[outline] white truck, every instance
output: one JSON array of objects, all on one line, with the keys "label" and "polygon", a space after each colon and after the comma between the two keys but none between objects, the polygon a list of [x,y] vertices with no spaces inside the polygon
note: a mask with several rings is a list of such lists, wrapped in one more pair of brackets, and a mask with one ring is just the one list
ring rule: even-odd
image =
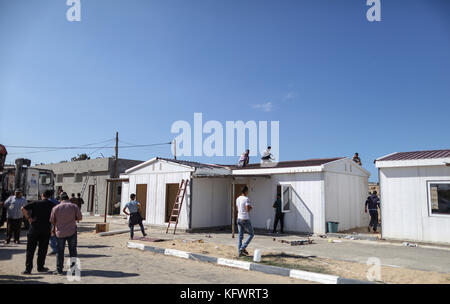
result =
[{"label": "white truck", "polygon": [[[9,196],[14,194],[15,189],[21,189],[25,198],[29,202],[40,199],[42,193],[47,190],[54,190],[54,174],[52,170],[33,168],[31,168],[31,160],[20,158],[15,160],[15,166],[3,166],[1,158],[0,161],[0,202],[4,202]],[[0,208],[2,212],[0,220],[0,228],[5,220],[6,213],[4,209]],[[28,227],[28,222],[24,220],[25,227]],[[3,158],[3,164],[6,157],[6,153]]]}]

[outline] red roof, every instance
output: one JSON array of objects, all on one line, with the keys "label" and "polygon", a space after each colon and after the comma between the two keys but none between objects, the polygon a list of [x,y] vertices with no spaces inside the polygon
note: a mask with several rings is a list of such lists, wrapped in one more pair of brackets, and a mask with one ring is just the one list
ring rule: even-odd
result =
[{"label": "red roof", "polygon": [[386,161],[409,160],[415,160],[428,159],[449,158],[450,156],[450,149],[446,149],[444,150],[431,150],[425,151],[403,152],[398,152],[387,156],[377,160],[378,161]]}]

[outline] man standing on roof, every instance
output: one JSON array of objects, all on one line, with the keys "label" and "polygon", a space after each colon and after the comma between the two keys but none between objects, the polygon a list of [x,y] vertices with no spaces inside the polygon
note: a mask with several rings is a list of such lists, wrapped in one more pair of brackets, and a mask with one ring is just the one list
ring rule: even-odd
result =
[{"label": "man standing on roof", "polygon": [[380,206],[380,201],[377,195],[377,191],[373,191],[372,195],[368,197],[365,203],[365,212],[366,214],[368,209],[369,210],[370,218],[370,222],[368,228],[368,232],[370,232],[370,230],[371,226],[373,230],[373,234],[377,232],[378,218],[378,209]]},{"label": "man standing on roof", "polygon": [[361,166],[362,166],[361,160],[360,160],[358,152],[357,154],[356,152],[352,159],[353,161]]},{"label": "man standing on roof", "polygon": [[[250,220],[249,213],[252,208],[248,198],[248,187],[244,186],[241,194],[236,200],[236,204],[238,216],[238,220],[237,221],[239,234],[238,241],[238,255],[239,257],[243,255],[248,256],[249,254],[246,249],[250,242],[254,236],[254,232]],[[245,232],[247,232],[249,236],[243,245],[242,244],[243,237]]]}]

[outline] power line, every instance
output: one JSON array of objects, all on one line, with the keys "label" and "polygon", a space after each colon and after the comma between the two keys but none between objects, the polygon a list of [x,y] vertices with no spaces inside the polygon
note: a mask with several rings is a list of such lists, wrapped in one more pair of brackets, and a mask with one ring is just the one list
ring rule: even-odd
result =
[{"label": "power line", "polygon": [[[35,146],[21,146],[5,145],[5,147],[12,148],[17,148],[38,149],[46,149],[63,150],[84,149],[87,147],[85,146],[75,146],[59,147],[55,147]],[[171,142],[164,142],[166,143],[145,144],[141,145],[137,145],[119,146],[119,148],[130,148],[145,147],[163,145],[167,145],[173,143]],[[95,149],[108,148],[115,148],[115,146],[103,146],[97,147],[99,146],[93,146],[95,147],[90,146],[89,148]]]}]

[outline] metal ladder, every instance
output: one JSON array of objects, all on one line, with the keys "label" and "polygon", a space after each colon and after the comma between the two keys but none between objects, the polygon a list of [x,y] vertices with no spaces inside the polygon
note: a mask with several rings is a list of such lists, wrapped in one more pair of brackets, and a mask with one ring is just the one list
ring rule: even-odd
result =
[{"label": "metal ladder", "polygon": [[166,230],[166,234],[167,234],[171,224],[175,224],[174,230],[173,233],[175,234],[178,223],[180,213],[188,184],[189,184],[189,180],[185,180],[183,179],[180,184],[171,213],[170,218],[169,216],[168,226]]},{"label": "metal ladder", "polygon": [[85,180],[82,186],[81,195],[82,198],[83,196],[85,191],[89,180],[90,175],[91,177],[92,170],[89,170]]}]

